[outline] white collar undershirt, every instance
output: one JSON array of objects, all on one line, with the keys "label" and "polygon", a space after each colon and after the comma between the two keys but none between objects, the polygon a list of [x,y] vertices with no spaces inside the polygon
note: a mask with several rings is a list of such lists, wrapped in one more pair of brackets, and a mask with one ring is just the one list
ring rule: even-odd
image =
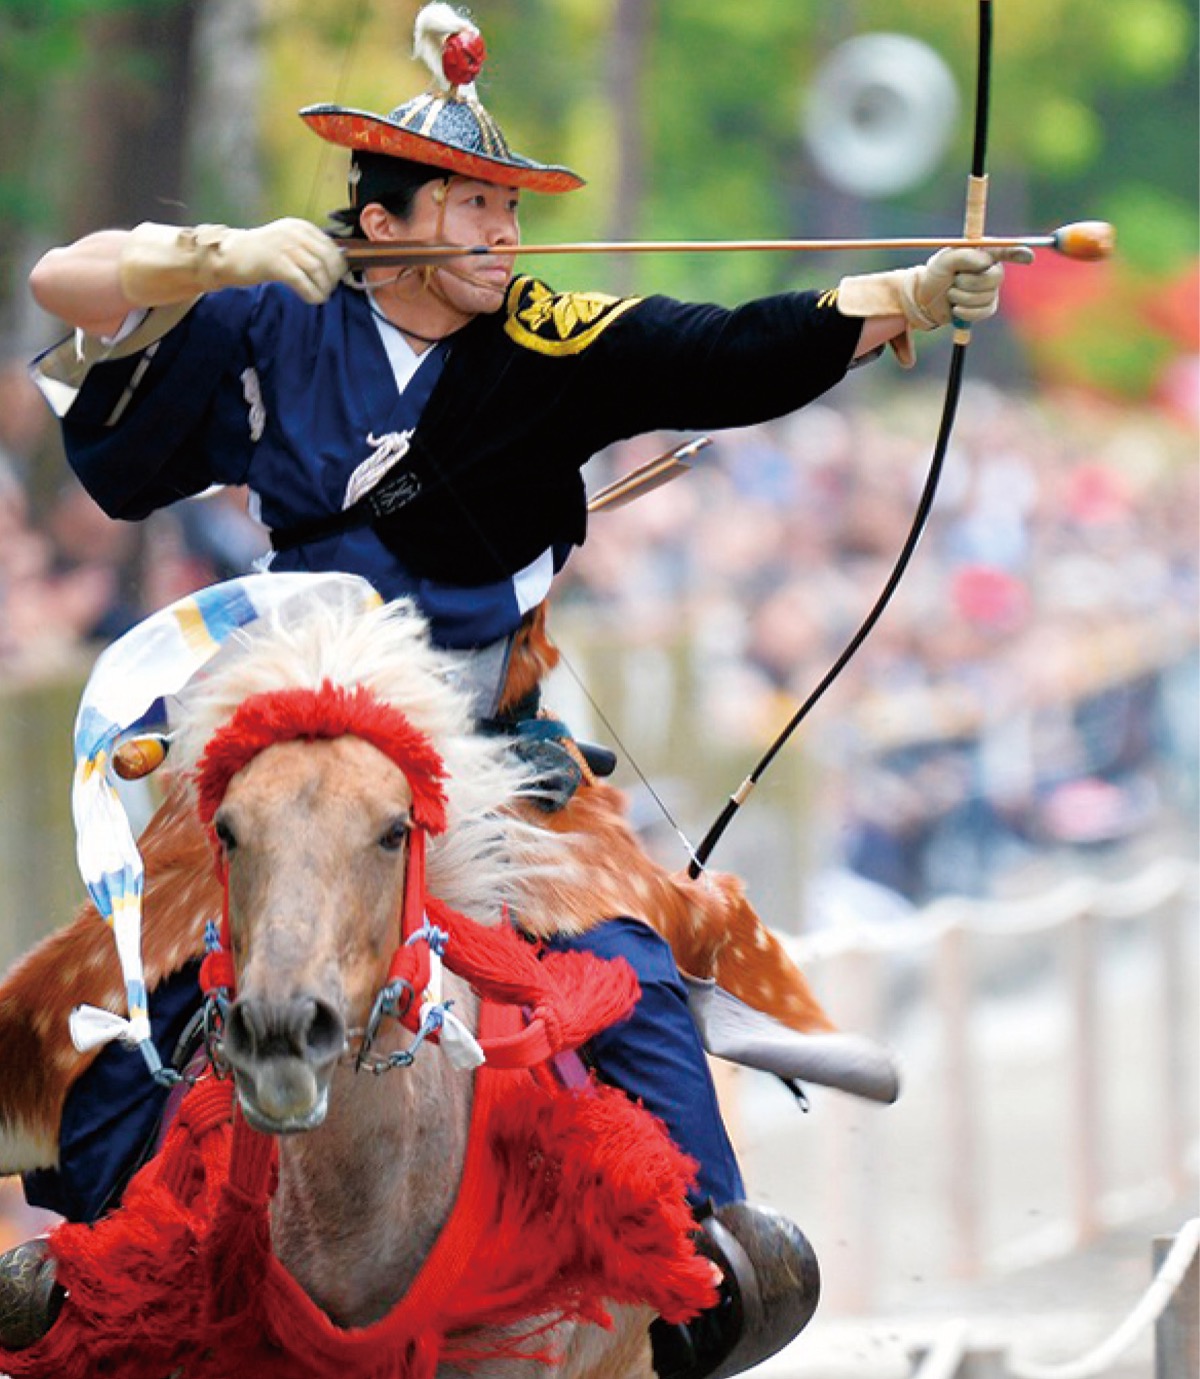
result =
[{"label": "white collar undershirt", "polygon": [[398,327],[385,318],[381,318],[377,307],[372,313],[372,319],[382,342],[394,375],[399,393],[403,394],[425,356],[416,352]]}]

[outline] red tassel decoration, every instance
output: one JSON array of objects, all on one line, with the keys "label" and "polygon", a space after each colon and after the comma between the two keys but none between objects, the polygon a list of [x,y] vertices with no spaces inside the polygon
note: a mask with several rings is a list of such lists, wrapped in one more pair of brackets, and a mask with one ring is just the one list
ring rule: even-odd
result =
[{"label": "red tassel decoration", "polygon": [[[51,1241],[69,1297],[49,1336],[23,1352],[0,1353],[0,1370],[16,1379],[91,1379],[98,1375],[168,1374],[185,1364],[190,1379],[227,1379],[232,1373],[284,1379],[431,1379],[440,1363],[477,1363],[494,1355],[545,1357],[545,1330],[560,1320],[610,1324],[602,1301],[646,1304],[670,1320],[682,1320],[716,1301],[708,1265],[693,1251],[691,1215],[683,1199],[695,1166],[674,1147],[660,1123],[613,1088],[565,1092],[544,1075],[496,1072],[485,1067],[478,1075],[472,1138],[458,1208],[435,1247],[436,1267],[425,1271],[388,1317],[364,1329],[342,1331],[310,1302],[271,1251],[267,1205],[275,1184],[275,1142],[231,1120],[231,1084],[206,1081],[189,1094],[161,1155],[133,1180],[121,1209],[94,1226],[61,1226]],[[489,1005],[481,1033],[490,1038],[515,1028],[517,1012]],[[536,1316],[528,1331],[489,1344],[479,1330],[513,1326]]]},{"label": "red tassel decoration", "polygon": [[443,47],[443,71],[448,82],[453,86],[462,86],[474,82],[486,61],[486,46],[481,33],[465,31],[449,35]]}]

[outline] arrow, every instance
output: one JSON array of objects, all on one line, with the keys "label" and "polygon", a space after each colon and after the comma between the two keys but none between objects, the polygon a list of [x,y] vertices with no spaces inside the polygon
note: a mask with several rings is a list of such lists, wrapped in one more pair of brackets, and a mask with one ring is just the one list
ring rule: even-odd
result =
[{"label": "arrow", "polygon": [[1025,247],[1051,250],[1081,262],[1108,259],[1115,251],[1116,231],[1109,222],[1084,221],[1067,224],[1048,234],[1017,236],[974,236],[934,238],[732,240],[608,241],[501,246],[412,243],[353,239],[340,242],[349,266],[354,269],[381,267],[416,267],[451,258],[503,256],[693,253],[728,252],[819,252],[872,250],[935,250],[954,247],[985,248]]},{"label": "arrow", "polygon": [[712,444],[711,438],[702,436],[657,456],[604,487],[591,497],[588,503],[588,513],[620,507],[682,475],[692,467],[692,461],[699,452]]}]

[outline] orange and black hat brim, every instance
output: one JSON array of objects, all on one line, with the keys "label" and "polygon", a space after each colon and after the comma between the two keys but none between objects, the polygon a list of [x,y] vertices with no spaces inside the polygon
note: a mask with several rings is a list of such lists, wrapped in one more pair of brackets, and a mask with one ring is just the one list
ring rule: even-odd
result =
[{"label": "orange and black hat brim", "polygon": [[322,138],[342,148],[395,157],[438,168],[464,177],[541,193],[557,194],[574,190],[586,185],[584,179],[566,167],[538,163],[515,154],[502,158],[464,149],[406,128],[386,116],[335,105],[313,105],[300,111],[300,117]]}]

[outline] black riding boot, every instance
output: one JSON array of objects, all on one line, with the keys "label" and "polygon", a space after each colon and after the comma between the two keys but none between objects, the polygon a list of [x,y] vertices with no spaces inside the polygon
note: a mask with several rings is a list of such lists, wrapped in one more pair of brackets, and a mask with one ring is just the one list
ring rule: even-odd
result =
[{"label": "black riding boot", "polygon": [[59,1315],[66,1293],[56,1282],[56,1263],[49,1254],[47,1240],[38,1238],[18,1245],[0,1255],[0,1346],[13,1352],[25,1349],[46,1335]]},{"label": "black riding boot", "polygon": [[724,1275],[718,1304],[686,1323],[671,1326],[658,1318],[650,1328],[654,1368],[659,1379],[725,1379],[751,1368],[783,1348],[806,1326],[816,1309],[821,1287],[817,1258],[803,1233],[786,1217],[770,1209],[734,1201],[701,1218],[696,1243],[700,1253],[716,1262]]}]

